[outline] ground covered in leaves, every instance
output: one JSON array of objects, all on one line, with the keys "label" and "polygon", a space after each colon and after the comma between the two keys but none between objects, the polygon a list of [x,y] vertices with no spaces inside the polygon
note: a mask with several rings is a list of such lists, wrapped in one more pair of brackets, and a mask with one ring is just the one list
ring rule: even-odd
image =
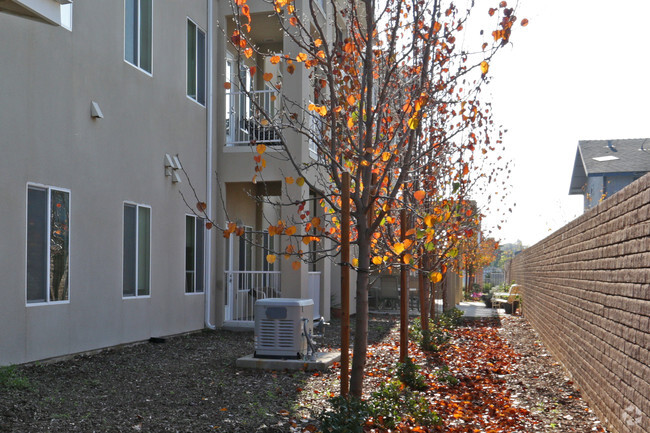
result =
[{"label": "ground covered in leaves", "polygon": [[[331,405],[327,400],[338,393],[340,368],[336,366],[323,373],[239,370],[235,366],[236,358],[253,352],[253,334],[217,331],[167,339],[164,343],[145,343],[72,358],[61,362],[0,369],[0,432],[208,432],[293,432],[316,431],[322,427],[318,415]],[[408,394],[427,406],[426,413],[407,416],[397,413],[390,415],[391,395],[403,394],[405,387],[393,381],[397,375],[394,368],[399,354],[397,318],[385,315],[371,317],[366,399],[379,398],[386,415],[373,415],[363,427],[365,431],[387,431],[389,424],[397,431],[444,432],[578,432],[605,431],[562,368],[545,350],[537,335],[523,318],[510,316],[497,320],[469,322],[451,332],[451,339],[437,352],[423,352],[413,343],[409,354],[418,367],[417,374],[425,383],[421,390]],[[325,344],[336,348],[338,341],[338,323],[334,322],[326,334]]]}]

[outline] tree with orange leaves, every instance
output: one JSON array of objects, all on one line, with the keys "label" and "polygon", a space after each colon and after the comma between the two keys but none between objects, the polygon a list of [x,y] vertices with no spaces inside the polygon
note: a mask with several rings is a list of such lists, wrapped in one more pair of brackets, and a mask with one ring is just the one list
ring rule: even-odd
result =
[{"label": "tree with orange leaves", "polygon": [[[351,174],[352,237],[357,257],[345,265],[356,269],[356,327],[350,393],[358,398],[362,394],[368,330],[368,291],[370,275],[390,267],[405,264],[426,273],[431,281],[437,281],[444,259],[458,255],[457,242],[467,235],[467,221],[475,216],[467,207],[472,181],[474,156],[493,152],[501,134],[492,124],[490,108],[480,99],[480,87],[488,80],[489,66],[498,49],[508,43],[517,18],[504,0],[485,12],[493,21],[494,31],[485,33],[477,46],[465,47],[461,44],[472,8],[464,9],[440,0],[389,0],[380,3],[369,0],[331,0],[322,5],[315,0],[307,0],[299,5],[294,0],[273,0],[277,23],[292,40],[292,48],[283,53],[264,52],[254,45],[251,33],[255,26],[247,0],[237,0],[232,4],[234,27],[229,39],[240,60],[257,58],[263,60],[249,70],[251,75],[260,74],[282,100],[280,109],[273,111],[252,99],[258,123],[280,137],[280,150],[272,155],[291,162],[296,176],[286,176],[286,183],[307,183],[325,211],[325,218],[304,218],[304,199],[287,197],[299,209],[297,223],[288,220],[269,227],[269,233],[295,239],[284,251],[267,254],[268,261],[275,261],[278,254],[305,257],[302,249],[326,238],[339,243],[342,172]],[[266,62],[282,67],[287,76],[304,67],[314,85],[313,101],[291,101],[281,95],[282,79],[263,69]],[[290,132],[307,137],[318,157],[306,163],[294,157],[285,137]],[[263,182],[267,146],[251,141],[256,146],[254,182]],[[408,222],[402,234],[399,212],[407,208]],[[223,229],[226,236],[242,231],[234,223]],[[318,10],[324,6],[328,12],[326,19]]]}]

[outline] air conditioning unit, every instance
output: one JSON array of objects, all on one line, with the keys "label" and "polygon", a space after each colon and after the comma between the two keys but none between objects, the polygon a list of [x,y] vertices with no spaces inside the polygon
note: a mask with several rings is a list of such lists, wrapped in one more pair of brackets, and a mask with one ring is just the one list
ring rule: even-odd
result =
[{"label": "air conditioning unit", "polygon": [[279,298],[268,298],[257,300],[254,307],[255,323],[255,358],[301,359],[308,353],[308,342],[307,337],[313,333],[313,300],[309,299]]}]

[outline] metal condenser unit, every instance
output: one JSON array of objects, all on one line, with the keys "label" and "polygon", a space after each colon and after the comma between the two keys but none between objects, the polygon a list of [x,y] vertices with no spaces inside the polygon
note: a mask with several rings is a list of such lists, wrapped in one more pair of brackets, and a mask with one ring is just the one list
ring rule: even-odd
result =
[{"label": "metal condenser unit", "polygon": [[255,304],[255,358],[281,358],[300,359],[304,357],[308,349],[308,342],[307,337],[313,333],[313,300],[309,299],[279,298],[258,299]]}]

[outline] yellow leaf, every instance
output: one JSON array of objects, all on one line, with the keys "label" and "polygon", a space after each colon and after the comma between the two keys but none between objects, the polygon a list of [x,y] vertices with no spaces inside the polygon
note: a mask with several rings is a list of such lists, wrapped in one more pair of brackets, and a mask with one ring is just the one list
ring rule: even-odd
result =
[{"label": "yellow leaf", "polygon": [[437,283],[441,281],[442,279],[442,274],[438,272],[433,272],[429,274],[429,280],[434,283]]},{"label": "yellow leaf", "polygon": [[261,155],[262,154],[264,153],[266,149],[266,145],[259,143],[256,147],[257,153]]},{"label": "yellow leaf", "polygon": [[401,243],[395,243],[393,246],[393,248],[394,252],[398,255],[402,253],[403,252],[405,248],[403,244]]},{"label": "yellow leaf", "polygon": [[419,120],[417,117],[413,117],[409,119],[408,123],[408,127],[413,130],[417,129],[419,125]]},{"label": "yellow leaf", "polygon": [[352,117],[348,117],[347,124],[348,128],[352,128],[354,125],[354,121]]},{"label": "yellow leaf", "polygon": [[482,61],[484,62],[481,62],[480,66],[482,74],[487,74],[487,73],[489,69],[489,65],[486,61]]},{"label": "yellow leaf", "polygon": [[376,256],[372,258],[372,263],[378,266],[382,264],[383,260],[382,257],[378,256]]},{"label": "yellow leaf", "polygon": [[303,186],[305,182],[305,179],[302,177],[298,177],[296,180],[296,184],[299,186]]},{"label": "yellow leaf", "polygon": [[429,227],[432,227],[434,224],[435,220],[435,216],[433,215],[427,215],[424,219],[425,224]]},{"label": "yellow leaf", "polygon": [[353,258],[352,260],[352,264],[354,267],[358,267],[359,262],[358,258]]},{"label": "yellow leaf", "polygon": [[303,62],[307,60],[307,54],[303,53],[299,53],[296,58],[296,61],[301,62]]},{"label": "yellow leaf", "polygon": [[382,159],[385,163],[386,162],[390,159],[391,155],[391,153],[389,152],[383,152],[382,155]]},{"label": "yellow leaf", "polygon": [[273,264],[276,260],[276,256],[273,254],[268,254],[266,257],[267,262],[271,264]]},{"label": "yellow leaf", "polygon": [[294,182],[294,178],[289,176],[290,177],[285,177],[285,182],[288,184],[293,184]]}]

